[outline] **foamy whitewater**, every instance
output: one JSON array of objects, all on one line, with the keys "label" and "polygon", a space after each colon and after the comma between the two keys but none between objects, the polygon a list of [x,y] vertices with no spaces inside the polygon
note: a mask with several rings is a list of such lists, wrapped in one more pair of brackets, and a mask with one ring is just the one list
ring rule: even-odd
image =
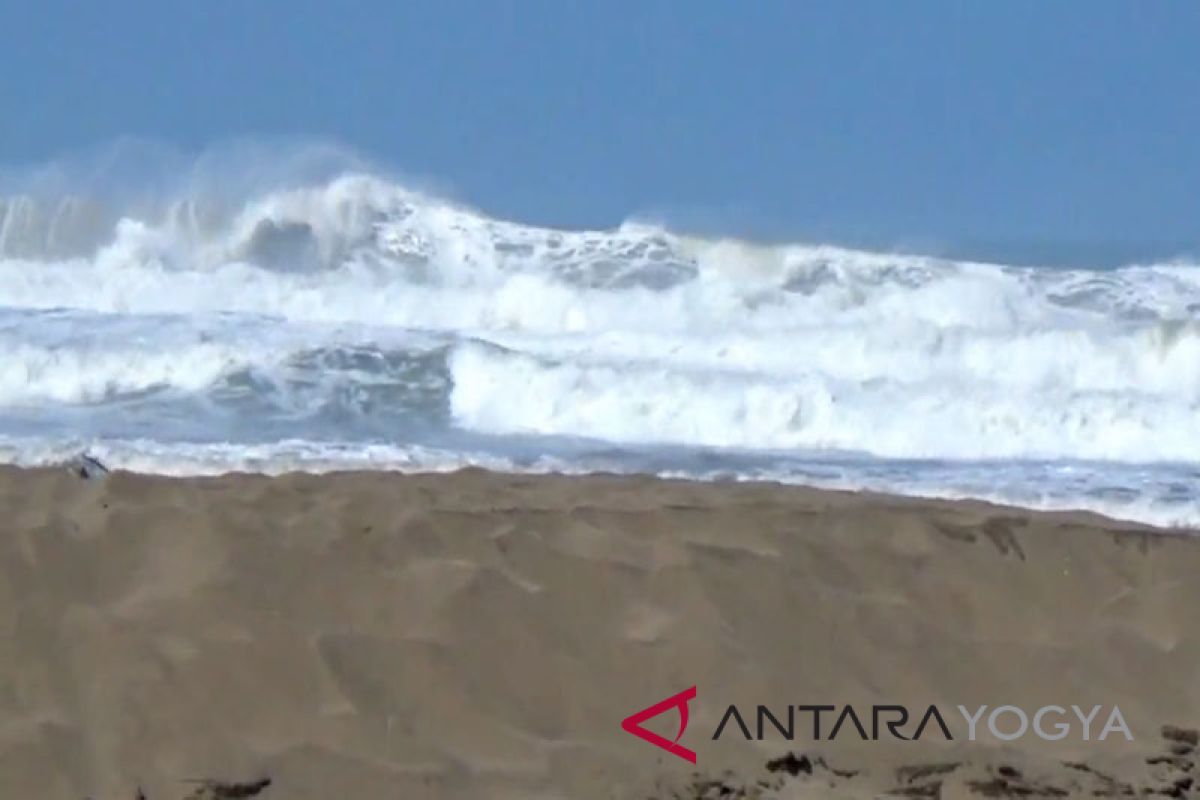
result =
[{"label": "foamy whitewater", "polygon": [[368,174],[345,174],[298,187],[258,191],[231,204],[184,197],[158,203],[102,203],[79,194],[11,195],[0,200],[0,460],[27,465],[60,462],[86,450],[114,466],[170,474],[358,468],[437,471],[472,464],[507,470],[634,471],[705,478],[764,479],[922,495],[985,498],[1041,508],[1085,508],[1157,524],[1200,525],[1200,268],[1182,263],[1090,271],[1005,266],[805,245],[768,246],[686,237],[656,226],[627,224],[614,231],[556,231],[500,221]]}]

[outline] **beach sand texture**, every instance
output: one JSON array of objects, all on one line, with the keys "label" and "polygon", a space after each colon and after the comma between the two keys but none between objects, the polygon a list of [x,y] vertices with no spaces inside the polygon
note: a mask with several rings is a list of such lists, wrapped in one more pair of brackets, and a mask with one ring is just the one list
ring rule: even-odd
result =
[{"label": "beach sand texture", "polygon": [[[632,477],[519,476],[471,470],[438,476],[371,473],[173,479],[115,473],[102,480],[82,480],[65,469],[0,470],[0,798],[133,800],[140,788],[150,800],[220,795],[194,780],[272,780],[263,798],[567,798],[977,796],[1186,796],[1196,778],[1194,730],[1200,715],[1200,541],[1086,514],[1043,514],[968,502],[938,502],[760,484],[707,484]],[[729,704],[794,704],[1019,705],[1118,705],[1136,740],[1062,741],[861,740],[856,734],[823,741],[710,737]],[[699,690],[684,743],[699,754],[690,765],[620,730],[621,718],[694,684]]]}]

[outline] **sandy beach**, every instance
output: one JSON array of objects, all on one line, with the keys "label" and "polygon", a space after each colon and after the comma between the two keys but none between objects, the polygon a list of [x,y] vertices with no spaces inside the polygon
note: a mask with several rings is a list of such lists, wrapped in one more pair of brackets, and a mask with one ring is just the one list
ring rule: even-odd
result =
[{"label": "sandy beach", "polygon": [[[173,479],[117,473],[85,481],[67,470],[0,468],[0,797],[119,800],[233,796],[199,781],[271,781],[261,796],[276,798],[565,798],[975,796],[1115,796],[1156,792],[1183,797],[1195,777],[1193,729],[1200,724],[1200,541],[1085,514],[1040,514],[976,503],[933,502],[760,484],[707,484],[628,477],[534,477],[470,471],[440,475],[361,473]],[[954,737],[865,740],[852,731],[814,741],[804,723],[793,740],[712,734],[731,703],[747,711],[807,704],[939,706]],[[964,740],[958,706],[1104,706],[1087,742],[1075,727],[1064,739]],[[624,732],[622,718],[690,686],[698,687],[682,743],[698,754],[695,766]],[[1116,705],[1134,739],[1096,732]],[[679,719],[671,712],[646,725],[673,737]]]},{"label": "sandy beach", "polygon": [[908,3],[144,3],[10,4],[0,23],[0,406],[0,800],[1200,800],[1200,146],[1200,3]]}]

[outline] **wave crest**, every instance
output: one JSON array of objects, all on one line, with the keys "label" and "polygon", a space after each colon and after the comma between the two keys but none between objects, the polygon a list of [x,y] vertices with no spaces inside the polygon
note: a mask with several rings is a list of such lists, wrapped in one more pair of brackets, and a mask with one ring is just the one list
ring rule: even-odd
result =
[{"label": "wave crest", "polygon": [[[567,464],[594,463],[598,447],[626,467],[656,448],[725,453],[744,474],[786,457],[808,459],[852,453],[875,459],[1193,465],[1200,458],[1200,269],[1186,264],[1136,265],[1114,270],[1042,269],[806,244],[764,244],[687,235],[654,225],[629,223],[612,230],[556,230],[494,219],[355,165],[303,180],[245,181],[252,191],[217,190],[192,180],[147,200],[45,192],[0,198],[0,433],[88,428],[102,437],[265,447],[272,441],[315,438],[342,452],[354,442],[492,454],[505,463],[520,448]],[[1200,499],[1177,497],[1178,474],[1154,473],[1165,498],[1200,508]],[[1013,479],[1010,494],[1025,501],[1039,487]],[[1147,486],[1118,486],[1141,498]],[[88,405],[87,420],[71,410]]]}]

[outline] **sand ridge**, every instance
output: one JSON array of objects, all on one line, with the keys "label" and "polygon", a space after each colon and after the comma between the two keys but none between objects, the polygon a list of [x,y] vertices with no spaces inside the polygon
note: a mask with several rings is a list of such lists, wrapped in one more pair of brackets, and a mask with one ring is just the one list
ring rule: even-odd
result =
[{"label": "sand ridge", "polygon": [[[1111,786],[1164,792],[1194,774],[1193,755],[1162,735],[1164,724],[1192,730],[1200,722],[1199,541],[1086,514],[1039,514],[975,503],[937,502],[759,484],[705,484],[638,477],[517,476],[472,470],[442,475],[363,473],[175,479],[118,473],[85,482],[67,470],[0,470],[0,797],[72,798],[173,800],[196,788],[187,780],[273,781],[262,797],[607,798],[691,797],[727,788],[744,796],[1033,796],[1052,789],[1085,796]],[[1119,704],[1136,740],[983,742],[743,741],[708,739],[727,703],[973,704]],[[695,768],[621,731],[622,717],[692,684],[700,688],[685,742],[699,754]],[[910,778],[922,765],[958,764],[941,777]],[[767,768],[787,755],[812,769]]]}]

